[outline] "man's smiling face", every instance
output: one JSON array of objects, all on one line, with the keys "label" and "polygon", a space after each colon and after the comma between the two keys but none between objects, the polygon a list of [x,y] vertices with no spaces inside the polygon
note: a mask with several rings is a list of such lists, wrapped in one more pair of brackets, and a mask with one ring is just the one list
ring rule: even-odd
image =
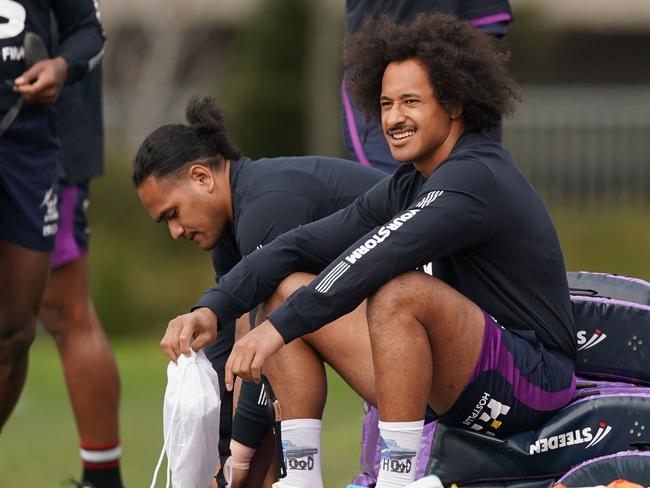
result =
[{"label": "man's smiling face", "polygon": [[435,94],[427,73],[422,64],[417,59],[410,59],[399,62],[392,62],[386,67],[382,80],[382,89],[380,98],[382,127],[393,158],[401,162],[412,162],[417,166],[433,169],[447,156],[455,141],[448,147],[450,142],[449,137],[452,132],[453,118],[441,104]]}]

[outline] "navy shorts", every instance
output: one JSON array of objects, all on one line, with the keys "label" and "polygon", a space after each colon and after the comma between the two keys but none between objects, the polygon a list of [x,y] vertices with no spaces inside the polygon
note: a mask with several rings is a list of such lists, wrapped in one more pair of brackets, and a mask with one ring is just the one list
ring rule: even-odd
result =
[{"label": "navy shorts", "polygon": [[57,159],[58,143],[56,121],[56,116],[53,110],[44,110],[32,109],[20,114],[6,132],[0,136],[0,239],[37,251],[49,252],[53,250],[58,226],[57,191]]},{"label": "navy shorts", "polygon": [[501,437],[536,428],[556,412],[568,404],[573,397],[575,389],[574,361],[555,351],[545,349],[538,341],[533,331],[507,330],[496,323],[490,315],[485,314],[485,329],[482,349],[474,370],[465,388],[458,399],[450,409],[440,416],[440,420],[485,434]]},{"label": "navy shorts", "polygon": [[87,253],[90,230],[86,212],[89,202],[89,196],[88,181],[73,185],[69,185],[61,181],[59,185],[58,207],[59,219],[58,231],[56,235],[54,252],[52,256],[51,267],[55,268],[76,260]]}]

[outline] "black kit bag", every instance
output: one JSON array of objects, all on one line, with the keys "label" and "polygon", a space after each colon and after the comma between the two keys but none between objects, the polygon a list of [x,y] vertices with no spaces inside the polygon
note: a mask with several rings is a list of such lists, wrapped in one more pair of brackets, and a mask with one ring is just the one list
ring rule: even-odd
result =
[{"label": "black kit bag", "polygon": [[568,272],[567,277],[570,290],[572,294],[586,296],[594,296],[613,299],[635,303],[643,305],[650,305],[650,282],[638,278],[620,275],[606,273],[586,272],[583,271],[579,272]]},{"label": "black kit bag", "polygon": [[650,486],[650,452],[642,451],[624,451],[615,454],[599,457],[585,462],[577,466],[562,477],[559,481],[568,488],[603,485],[620,479],[646,486]]},{"label": "black kit bag", "polygon": [[577,392],[575,399],[536,430],[519,433],[503,439],[499,439],[469,430],[438,423],[434,433],[426,473],[438,475],[445,486],[454,483],[463,486],[486,487],[509,486],[537,488],[552,480],[557,480],[574,466],[590,459],[630,449],[636,445],[650,444],[650,388],[617,384],[610,387],[605,383],[583,385]]},{"label": "black kit bag", "polygon": [[650,385],[650,283],[640,279],[602,273],[577,272],[567,274],[571,296],[578,350],[576,364],[576,373],[580,375],[606,379],[615,379]]},{"label": "black kit bag", "polygon": [[483,482],[468,484],[463,484],[460,488],[552,488],[556,483],[556,478],[552,477],[553,478],[541,479],[515,480],[506,480],[498,482]]},{"label": "black kit bag", "polygon": [[[535,431],[522,432],[505,439],[498,439],[467,430],[437,423],[426,472],[438,475],[445,484],[453,483],[474,488],[548,488],[574,466],[593,459],[627,450],[636,445],[650,445],[650,388],[637,387],[630,383],[650,385],[650,362],[646,357],[650,340],[650,283],[639,279],[603,273],[578,272],[567,274],[574,314],[578,347],[576,373],[581,376],[574,400]],[[614,378],[628,383],[612,382]]]}]

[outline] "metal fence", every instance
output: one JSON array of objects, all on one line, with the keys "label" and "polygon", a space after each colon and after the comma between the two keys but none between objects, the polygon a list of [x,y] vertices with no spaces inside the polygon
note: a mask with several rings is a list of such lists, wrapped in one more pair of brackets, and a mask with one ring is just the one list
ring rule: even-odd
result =
[{"label": "metal fence", "polygon": [[525,99],[513,118],[504,122],[504,143],[534,185],[547,201],[554,203],[574,202],[580,204],[596,203],[600,201],[619,201],[623,203],[650,204],[650,85],[618,86],[524,86]]}]

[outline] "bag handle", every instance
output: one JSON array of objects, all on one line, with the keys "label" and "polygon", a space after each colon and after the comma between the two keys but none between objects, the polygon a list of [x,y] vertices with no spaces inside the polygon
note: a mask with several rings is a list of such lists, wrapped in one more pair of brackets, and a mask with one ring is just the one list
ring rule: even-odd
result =
[{"label": "bag handle", "polygon": [[[155,488],[159,471],[165,456],[166,449],[170,441],[171,433],[173,429],[171,427],[165,437],[159,458],[153,474],[153,478],[149,488]],[[173,425],[173,423],[179,410],[182,396],[183,395],[179,394],[173,410],[171,419],[169,425]],[[169,488],[171,476],[171,470],[169,461],[169,457],[167,460],[166,478],[166,483],[165,487]],[[178,384],[183,386],[183,381],[188,368],[187,366],[182,369],[180,380]]]}]

